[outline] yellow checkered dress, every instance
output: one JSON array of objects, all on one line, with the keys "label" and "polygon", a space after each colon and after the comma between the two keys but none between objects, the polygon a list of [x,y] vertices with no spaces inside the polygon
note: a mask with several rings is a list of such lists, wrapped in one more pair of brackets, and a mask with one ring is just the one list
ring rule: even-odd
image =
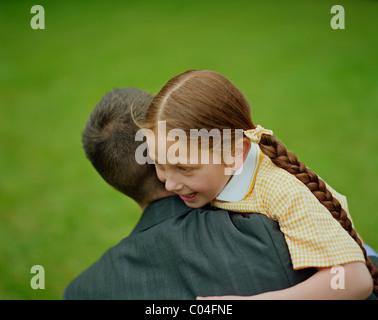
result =
[{"label": "yellow checkered dress", "polygon": [[[238,212],[261,213],[278,222],[286,240],[290,253],[294,269],[299,269],[309,267],[328,267],[356,261],[365,262],[361,248],[332,216],[330,212],[320,203],[308,188],[293,175],[285,170],[274,165],[270,158],[261,153],[259,165],[251,191],[240,201],[230,202],[214,200],[212,204],[220,208]],[[348,212],[347,202],[345,197],[334,190],[327,185],[328,189],[341,204],[344,209]]]}]

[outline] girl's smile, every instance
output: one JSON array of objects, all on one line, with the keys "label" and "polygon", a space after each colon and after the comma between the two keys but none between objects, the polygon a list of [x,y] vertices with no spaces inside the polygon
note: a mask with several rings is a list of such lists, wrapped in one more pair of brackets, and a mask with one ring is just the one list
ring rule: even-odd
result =
[{"label": "girl's smile", "polygon": [[180,198],[184,201],[187,202],[191,202],[195,200],[198,194],[198,192],[194,192],[194,193],[187,195],[179,194]]}]

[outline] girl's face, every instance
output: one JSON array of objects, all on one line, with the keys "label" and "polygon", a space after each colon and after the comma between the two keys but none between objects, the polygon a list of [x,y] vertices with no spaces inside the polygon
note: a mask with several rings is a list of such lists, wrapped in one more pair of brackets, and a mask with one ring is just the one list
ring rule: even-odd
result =
[{"label": "girl's face", "polygon": [[224,174],[224,164],[199,164],[195,165],[187,164],[179,164],[175,165],[167,164],[161,164],[155,163],[157,175],[160,181],[164,183],[167,190],[178,194],[183,201],[191,208],[199,208],[211,202],[220,193],[232,176]]},{"label": "girl's face", "polygon": [[[157,150],[152,151],[150,148],[150,156],[155,162],[156,170],[159,180],[165,183],[165,188],[169,191],[178,194],[183,201],[191,208],[199,208],[211,202],[223,189],[231,177],[231,175],[225,175],[225,165],[213,159],[204,163],[197,163],[201,161],[190,161],[189,156],[184,158],[177,157],[174,165],[173,161],[169,161],[169,152],[165,161],[159,164]],[[168,150],[172,143],[167,142],[166,149]],[[209,152],[212,153],[211,149]]]}]

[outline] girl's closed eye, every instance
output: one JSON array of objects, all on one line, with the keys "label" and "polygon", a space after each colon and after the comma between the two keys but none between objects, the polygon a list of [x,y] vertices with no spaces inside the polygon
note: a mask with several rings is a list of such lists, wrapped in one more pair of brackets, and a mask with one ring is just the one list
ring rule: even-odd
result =
[{"label": "girl's closed eye", "polygon": [[178,166],[178,169],[183,173],[188,174],[194,171],[196,169],[192,167],[182,166]]},{"label": "girl's closed eye", "polygon": [[155,162],[156,169],[157,168],[160,170],[165,170],[164,166],[160,164]]}]

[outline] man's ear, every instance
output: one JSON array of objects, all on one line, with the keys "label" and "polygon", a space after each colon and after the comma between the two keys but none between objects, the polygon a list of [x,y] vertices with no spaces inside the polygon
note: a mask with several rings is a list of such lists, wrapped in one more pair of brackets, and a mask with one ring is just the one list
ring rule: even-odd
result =
[{"label": "man's ear", "polygon": [[236,144],[235,149],[235,164],[233,169],[236,171],[240,169],[244,163],[247,157],[251,147],[251,140],[247,137],[243,136],[243,140]]}]

